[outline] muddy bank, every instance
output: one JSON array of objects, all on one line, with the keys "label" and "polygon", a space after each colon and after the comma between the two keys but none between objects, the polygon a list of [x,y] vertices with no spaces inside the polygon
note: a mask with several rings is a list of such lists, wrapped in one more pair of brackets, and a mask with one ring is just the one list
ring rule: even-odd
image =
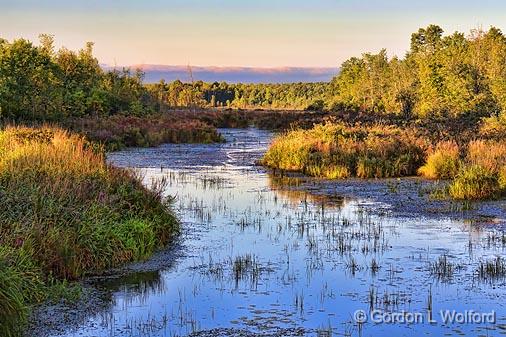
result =
[{"label": "muddy bank", "polygon": [[58,335],[72,330],[85,322],[90,316],[103,314],[110,310],[113,300],[113,294],[121,293],[126,287],[142,287],[150,283],[156,283],[159,278],[160,271],[172,267],[180,259],[185,257],[184,238],[189,234],[184,229],[180,236],[173,241],[168,248],[157,252],[148,260],[131,263],[119,268],[109,269],[98,275],[90,276],[79,282],[82,289],[82,293],[78,301],[74,303],[63,301],[56,303],[44,303],[33,308],[25,334],[26,337],[44,337],[52,335]]},{"label": "muddy bank", "polygon": [[417,177],[394,178],[388,179],[357,179],[327,180],[303,176],[299,174],[289,174],[283,177],[274,176],[273,188],[283,190],[302,191],[313,195],[325,197],[330,200],[337,198],[362,199],[362,204],[371,212],[379,214],[387,213],[391,216],[398,217],[465,220],[494,224],[506,222],[506,199],[478,201],[457,201],[433,198],[432,192],[445,186],[449,182],[443,181],[433,181]]}]

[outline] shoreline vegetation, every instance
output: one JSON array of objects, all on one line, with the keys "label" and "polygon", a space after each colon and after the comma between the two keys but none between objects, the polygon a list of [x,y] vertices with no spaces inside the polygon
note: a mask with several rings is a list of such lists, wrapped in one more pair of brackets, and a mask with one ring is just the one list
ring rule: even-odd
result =
[{"label": "shoreline vegetation", "polygon": [[343,179],[353,177],[368,179],[373,178],[387,178],[419,175],[427,179],[448,180],[448,184],[444,190],[434,191],[433,197],[450,198],[460,200],[473,200],[497,198],[506,196],[506,139],[474,138],[468,140],[460,139],[460,146],[454,140],[440,141],[435,140],[428,131],[420,128],[402,128],[392,125],[370,125],[356,124],[351,126],[343,123],[330,121],[323,124],[317,124],[310,130],[297,129],[287,131],[274,139],[261,162],[265,166],[275,170],[300,172],[310,176],[329,179]]},{"label": "shoreline vegetation", "polygon": [[343,63],[337,76],[329,83],[256,84],[205,83],[201,81],[144,84],[142,72],[127,69],[104,71],[93,54],[93,44],[88,42],[82,50],[55,49],[52,35],[41,35],[38,46],[22,38],[10,42],[0,38],[0,254],[0,334],[8,337],[20,334],[31,305],[48,299],[77,296],[79,291],[67,283],[108,268],[149,257],[155,250],[168,244],[179,228],[170,207],[170,201],[162,198],[163,182],[148,190],[134,172],[113,167],[105,162],[104,151],[136,146],[155,146],[164,143],[207,143],[224,141],[216,128],[254,126],[285,131],[275,139],[261,163],[275,169],[301,172],[311,176],[338,179],[351,177],[380,178],[419,175],[429,179],[449,180],[446,189],[432,193],[436,197],[464,200],[499,198],[506,194],[506,38],[499,29],[474,30],[467,36],[461,33],[444,36],[441,27],[431,25],[412,34],[410,49],[404,58],[388,58],[385,50],[352,58]]},{"label": "shoreline vegetation", "polygon": [[5,336],[21,336],[30,306],[47,300],[79,297],[79,288],[72,281],[130,262],[148,258],[154,251],[167,245],[178,230],[178,223],[170,207],[171,200],[163,198],[164,182],[159,182],[150,189],[144,187],[139,176],[132,171],[116,168],[107,164],[102,150],[82,137],[53,127],[28,128],[22,127],[8,127],[0,132],[0,335]]},{"label": "shoreline vegetation", "polygon": [[263,129],[282,130],[295,125],[306,128],[324,120],[328,114],[316,112],[309,113],[301,111],[294,111],[230,110],[226,109],[214,110],[204,110],[200,109],[195,111],[187,110],[176,110],[169,113],[154,113],[148,116],[135,116],[122,114],[105,117],[86,117],[67,120],[57,125],[86,136],[91,141],[104,145],[109,152],[127,147],[148,147],[157,146],[166,143],[220,143],[225,141],[216,128],[245,128],[251,126],[259,127]]},{"label": "shoreline vegetation", "polygon": [[[93,54],[93,43],[88,42],[82,50],[74,51],[65,48],[55,49],[53,35],[41,34],[38,45],[22,38],[10,41],[0,38],[0,125],[19,125],[36,126],[47,123],[86,135],[90,141],[101,142],[110,150],[133,146],[155,146],[164,143],[207,143],[224,141],[215,128],[220,127],[245,127],[253,124],[273,129],[286,127],[293,122],[308,119],[298,112],[281,110],[304,110],[312,105],[314,99],[325,94],[328,83],[309,83],[260,85],[193,82],[187,84],[180,81],[169,83],[143,84],[143,73],[139,70],[121,69],[103,70]],[[263,109],[274,109],[277,111],[257,111]]]},{"label": "shoreline vegetation", "polygon": [[468,36],[458,32],[443,37],[443,31],[439,26],[431,25],[411,35],[411,49],[402,60],[396,57],[388,59],[385,49],[377,54],[364,54],[360,58],[354,57],[343,63],[340,74],[330,84],[335,87],[334,104],[343,108],[389,116],[395,111],[403,123],[383,123],[379,120],[372,124],[348,123],[344,120],[318,124],[309,130],[293,129],[276,138],[261,161],[264,165],[276,169],[301,172],[313,176],[334,179],[351,177],[366,178],[378,178],[420,175],[424,178],[450,180],[446,188],[433,193],[434,197],[448,197],[459,200],[474,200],[499,198],[506,195],[506,62],[506,38],[499,29],[492,27],[487,31],[475,30]]}]

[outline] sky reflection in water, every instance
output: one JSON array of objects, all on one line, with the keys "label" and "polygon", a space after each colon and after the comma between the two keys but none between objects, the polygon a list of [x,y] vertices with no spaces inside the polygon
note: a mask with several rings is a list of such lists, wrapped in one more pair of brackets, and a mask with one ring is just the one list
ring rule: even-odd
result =
[{"label": "sky reflection in water", "polygon": [[[115,282],[113,300],[108,311],[91,318],[76,331],[67,331],[64,336],[168,336],[185,335],[195,330],[222,327],[242,328],[257,332],[273,332],[280,327],[306,327],[310,337],[329,331],[334,335],[372,336],[437,335],[501,335],[504,331],[506,310],[503,305],[505,297],[504,280],[484,281],[477,276],[476,271],[481,260],[504,254],[504,237],[492,230],[484,230],[462,222],[396,218],[369,214],[368,209],[384,205],[332,196],[326,197],[316,196],[298,189],[296,180],[277,178],[252,165],[265,149],[271,136],[267,131],[248,130],[222,130],[230,141],[225,145],[167,145],[154,149],[137,149],[111,154],[109,160],[117,165],[142,168],[147,185],[153,179],[166,178],[168,182],[166,193],[178,197],[174,207],[183,221],[183,247],[185,254],[172,268],[155,272],[135,274]],[[377,309],[389,312],[416,312],[426,315],[431,304],[437,324],[357,324],[352,317],[355,311]],[[498,324],[440,324],[439,310],[445,309],[487,311],[496,310]],[[435,263],[445,261],[446,265]]]}]

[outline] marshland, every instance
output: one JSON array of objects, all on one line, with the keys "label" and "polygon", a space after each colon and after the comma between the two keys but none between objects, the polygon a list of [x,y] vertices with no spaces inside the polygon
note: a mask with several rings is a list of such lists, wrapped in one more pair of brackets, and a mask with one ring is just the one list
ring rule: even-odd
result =
[{"label": "marshland", "polygon": [[[92,42],[79,51],[56,47],[53,35],[42,34],[38,43],[24,39],[0,40],[0,335],[10,336],[365,336],[444,335],[499,336],[506,332],[506,200],[506,38],[498,28],[475,29],[468,33],[445,34],[440,26],[430,25],[411,34],[411,47],[403,58],[389,57],[386,51],[349,58],[329,82],[257,84],[195,81],[189,65],[190,81],[145,83],[142,70],[105,69],[94,55]],[[427,320],[415,323],[374,322],[356,314],[379,312],[390,314],[419,314]],[[440,313],[447,311],[493,313],[494,322],[444,322]]]},{"label": "marshland", "polygon": [[[497,311],[497,324],[425,324],[417,328],[432,334],[500,335],[504,325],[502,304],[506,296],[501,286],[506,278],[504,256],[505,241],[501,217],[485,217],[479,208],[464,211],[448,200],[437,200],[429,206],[419,202],[429,196],[426,190],[435,182],[386,180],[366,181],[320,180],[301,175],[276,175],[254,164],[263,156],[274,136],[272,132],[248,128],[219,130],[227,142],[207,145],[166,144],[156,148],[136,148],[108,154],[108,161],[118,167],[135,168],[143,173],[144,183],[149,186],[153,181],[165,180],[164,194],[177,197],[172,207],[181,222],[181,235],[172,253],[163,252],[151,262],[105,277],[95,277],[89,282],[107,295],[105,304],[76,322],[60,325],[58,315],[49,319],[47,310],[62,313],[53,307],[43,308],[36,315],[51,323],[56,329],[42,332],[51,336],[211,336],[293,336],[405,334],[415,327],[408,325],[358,323],[353,320],[355,310],[384,310],[388,312],[420,312],[425,316],[449,308]],[[501,213],[503,204],[483,201],[475,206]],[[406,213],[402,205],[413,199],[410,212]],[[168,264],[162,260],[168,256],[172,258]],[[354,193],[353,185],[363,193]]]}]

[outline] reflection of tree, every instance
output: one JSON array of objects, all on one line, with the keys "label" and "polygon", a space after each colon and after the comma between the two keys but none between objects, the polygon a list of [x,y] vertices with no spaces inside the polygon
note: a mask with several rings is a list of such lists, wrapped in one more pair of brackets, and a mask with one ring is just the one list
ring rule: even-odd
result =
[{"label": "reflection of tree", "polygon": [[126,288],[125,300],[129,300],[135,298],[139,298],[142,303],[153,293],[160,293],[164,291],[164,283],[159,271],[146,271],[144,272],[136,272],[118,277],[113,277],[109,279],[100,280],[100,287],[104,288],[111,292],[116,292]]},{"label": "reflection of tree", "polygon": [[339,209],[345,206],[347,200],[342,196],[323,191],[314,184],[314,179],[297,176],[283,176],[275,174],[269,174],[268,185],[276,193],[276,197],[280,198],[289,202],[293,205],[308,204],[320,205],[320,206],[333,209]]}]

